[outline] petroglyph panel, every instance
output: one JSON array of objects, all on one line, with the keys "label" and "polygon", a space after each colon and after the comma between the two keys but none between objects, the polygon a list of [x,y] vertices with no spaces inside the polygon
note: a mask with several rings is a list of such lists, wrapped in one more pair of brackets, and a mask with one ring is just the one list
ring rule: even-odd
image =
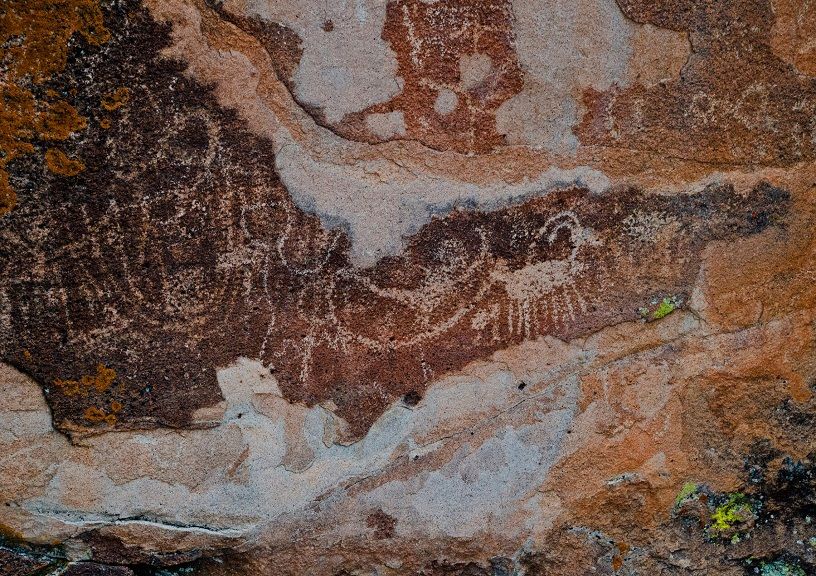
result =
[{"label": "petroglyph panel", "polygon": [[[751,163],[774,165],[788,165],[813,158],[816,147],[816,79],[806,75],[778,57],[770,46],[774,17],[771,3],[748,1],[707,4],[694,1],[675,3],[620,0],[621,9],[632,20],[687,33],[692,45],[692,52],[678,79],[649,88],[641,85],[624,88],[616,86],[605,91],[587,90],[583,99],[587,112],[576,132],[584,143],[648,150],[661,149],[674,156],[727,165]],[[807,47],[802,47],[805,56],[786,56],[806,63]],[[795,39],[788,43],[801,46]]]},{"label": "petroglyph panel", "polygon": [[[8,360],[42,381],[58,427],[64,431],[195,424],[194,413],[221,400],[214,371],[239,356],[258,357],[274,372],[287,399],[309,405],[330,401],[358,439],[393,400],[410,392],[421,394],[429,383],[501,348],[545,335],[569,339],[621,321],[636,319],[640,307],[667,296],[687,301],[705,242],[753,234],[785,220],[788,193],[763,183],[742,198],[727,186],[712,186],[695,194],[667,198],[621,187],[593,196],[587,189],[567,188],[486,213],[459,210],[430,222],[412,237],[403,253],[362,269],[349,263],[349,238],[339,229],[327,230],[293,204],[274,172],[274,149],[242,129],[234,115],[220,110],[196,82],[182,78],[180,66],[165,60],[146,77],[137,76],[155,52],[149,44],[159,32],[146,15],[126,41],[143,49],[121,54],[120,69],[101,70],[88,90],[105,95],[122,74],[135,75],[128,104],[116,110],[116,126],[99,129],[76,148],[83,157],[93,157],[110,137],[118,141],[115,154],[70,181],[51,180],[5,221],[6,243],[28,253],[9,262],[3,337]],[[156,101],[172,116],[145,118]],[[48,232],[33,244],[27,235],[32,225]],[[49,262],[33,269],[28,263]]]},{"label": "petroglyph panel", "polygon": [[[613,0],[566,2],[555,0],[521,0],[425,2],[421,0],[392,0],[388,2],[345,2],[333,7],[284,3],[224,3],[220,13],[263,41],[268,50],[277,50],[261,30],[270,26],[286,26],[303,39],[297,69],[278,73],[299,103],[320,123],[343,137],[364,142],[379,142],[395,139],[413,139],[430,148],[472,154],[486,153],[500,146],[521,144],[562,154],[574,154],[578,143],[572,132],[582,110],[581,93],[588,88],[603,89],[640,80],[641,60],[649,59],[648,73],[667,69],[671,79],[678,71],[672,62],[688,51],[672,30],[646,29],[627,19]],[[405,119],[405,130],[380,131],[370,117],[398,113]],[[646,44],[639,39],[645,32],[656,42]],[[676,50],[662,50],[667,43]]]},{"label": "petroglyph panel", "polygon": [[643,2],[636,0],[337,0],[88,0],[45,3],[13,0],[0,10],[0,574],[225,575],[284,574],[537,575],[698,573],[807,575],[816,568],[812,541],[816,359],[816,189],[812,15],[810,4],[778,0]]}]

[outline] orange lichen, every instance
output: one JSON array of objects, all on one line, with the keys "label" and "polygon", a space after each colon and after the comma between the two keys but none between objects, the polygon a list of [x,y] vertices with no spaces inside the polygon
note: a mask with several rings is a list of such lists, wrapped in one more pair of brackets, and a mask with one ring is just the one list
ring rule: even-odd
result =
[{"label": "orange lichen", "polygon": [[0,149],[3,153],[0,157],[0,167],[21,154],[33,152],[34,147],[27,141],[34,137],[35,98],[30,91],[13,84],[4,85],[0,84],[0,125]]},{"label": "orange lichen", "polygon": [[64,101],[61,100],[53,103],[47,103],[45,107],[37,116],[37,127],[40,138],[47,140],[65,140],[73,133],[84,129],[87,125],[86,119],[79,114],[74,107]]},{"label": "orange lichen", "polygon": [[95,424],[104,422],[112,426],[116,423],[117,417],[113,414],[109,414],[97,407],[93,406],[86,409],[83,415],[85,419]]},{"label": "orange lichen", "polygon": [[611,564],[614,571],[616,572],[622,568],[623,564],[623,560],[619,555],[615,555],[612,559],[612,560]]},{"label": "orange lichen", "polygon": [[[98,45],[108,40],[109,34],[104,25],[101,11],[97,0],[44,0],[37,2],[26,0],[5,0],[0,15],[0,59],[5,65],[3,82],[0,86],[0,217],[10,212],[17,205],[17,196],[10,184],[6,167],[18,156],[35,152],[31,141],[37,139],[57,141],[66,139],[72,133],[85,128],[86,121],[71,104],[59,98],[59,94],[51,90],[47,90],[44,97],[37,97],[31,89],[31,84],[40,84],[64,67],[67,60],[68,41],[73,34],[77,33],[90,43]],[[73,175],[83,168],[77,161],[55,162],[53,157],[48,167],[54,171],[53,165],[65,175]]]},{"label": "orange lichen", "polygon": [[95,376],[87,375],[83,376],[78,380],[66,380],[58,379],[53,382],[62,392],[66,396],[73,396],[79,394],[86,396],[92,390],[98,393],[106,392],[111,386],[116,378],[116,371],[107,367],[101,363],[97,365],[97,372]]},{"label": "orange lichen", "polygon": [[101,103],[103,108],[109,111],[115,110],[127,104],[130,98],[130,89],[126,87],[120,87],[114,91],[103,96]]},{"label": "orange lichen", "polygon": [[7,65],[7,74],[13,81],[28,75],[38,84],[65,67],[67,56],[67,42],[74,33],[79,33],[91,44],[97,45],[109,40],[109,34],[104,25],[101,11],[97,0],[43,0],[35,2],[28,0],[4,0],[4,8],[0,13],[0,28],[3,48],[0,48],[0,57]]},{"label": "orange lichen", "polygon": [[48,169],[55,174],[65,176],[74,176],[83,171],[85,167],[83,163],[79,160],[69,158],[63,151],[56,149],[50,149],[45,153],[45,158]]},{"label": "orange lichen", "polygon": [[11,527],[0,522],[0,537],[8,540],[15,541],[22,541],[24,538],[23,534]]},{"label": "orange lichen", "polygon": [[32,153],[34,149],[29,141],[34,135],[33,119],[35,114],[35,99],[31,92],[12,84],[0,86],[0,216],[12,210],[16,204],[17,199],[14,191],[9,184],[8,174],[4,169],[7,164],[22,154]]},{"label": "orange lichen", "polygon": [[615,572],[619,571],[623,566],[625,557],[630,549],[629,545],[625,543],[618,543],[617,548],[618,552],[613,556],[612,561],[612,567]]},{"label": "orange lichen", "polygon": [[11,211],[16,205],[17,198],[16,194],[9,184],[7,173],[0,168],[0,217]]}]

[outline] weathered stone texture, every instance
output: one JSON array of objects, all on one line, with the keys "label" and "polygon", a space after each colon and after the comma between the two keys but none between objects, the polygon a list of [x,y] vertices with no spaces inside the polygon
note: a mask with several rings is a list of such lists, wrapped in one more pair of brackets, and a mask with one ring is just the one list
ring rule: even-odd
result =
[{"label": "weathered stone texture", "polygon": [[0,575],[328,574],[519,575],[816,574],[816,7],[789,0],[446,0],[320,0],[9,0],[0,8]]}]

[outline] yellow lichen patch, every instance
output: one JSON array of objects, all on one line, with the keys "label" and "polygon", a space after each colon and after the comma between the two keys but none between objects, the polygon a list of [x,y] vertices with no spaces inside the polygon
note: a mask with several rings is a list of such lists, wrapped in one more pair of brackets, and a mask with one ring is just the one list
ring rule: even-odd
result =
[{"label": "yellow lichen patch", "polygon": [[32,92],[12,84],[4,85],[0,84],[0,134],[0,149],[3,153],[0,157],[3,165],[21,154],[33,152],[33,147],[29,141],[35,134],[34,117],[35,119],[36,102]]},{"label": "yellow lichen patch", "polygon": [[55,174],[65,176],[75,176],[84,170],[85,166],[80,160],[72,159],[67,156],[61,151],[57,149],[49,149],[45,155],[46,163],[49,170]]},{"label": "yellow lichen patch", "polygon": [[99,121],[99,123],[100,127],[104,129],[109,129],[111,125],[110,119],[104,118]]},{"label": "yellow lichen patch", "polygon": [[109,111],[115,110],[127,104],[130,98],[130,89],[126,87],[120,87],[114,91],[103,96],[101,103],[103,108]]},{"label": "yellow lichen patch", "polygon": [[52,103],[48,103],[42,111],[37,116],[37,126],[39,135],[42,139],[49,140],[64,140],[68,138],[71,133],[84,129],[87,125],[86,119],[79,114],[73,106],[62,100]]},{"label": "yellow lichen patch", "polygon": [[115,370],[106,367],[103,363],[97,364],[97,372],[95,376],[87,375],[83,376],[78,380],[66,380],[58,379],[53,382],[62,392],[66,396],[73,396],[79,394],[86,396],[92,390],[98,393],[102,393],[108,390],[115,380],[116,376]]},{"label": "yellow lichen patch", "polygon": [[[0,12],[0,62],[4,63],[4,81],[0,86],[0,216],[7,214],[15,207],[18,198],[9,183],[7,165],[21,155],[35,152],[31,141],[37,138],[48,140],[65,140],[71,133],[85,128],[86,122],[71,104],[63,100],[52,90],[47,90],[44,98],[38,99],[30,89],[30,83],[39,84],[64,67],[67,60],[68,39],[77,32],[92,44],[101,44],[109,39],[109,33],[105,28],[98,0],[3,0]],[[76,174],[84,168],[81,162],[71,161],[59,163],[53,158],[48,167],[54,171],[52,164],[65,175]]]},{"label": "yellow lichen patch", "polygon": [[13,528],[2,523],[0,523],[0,537],[13,541],[22,541],[24,538],[23,534]]},{"label": "yellow lichen patch", "polygon": [[0,215],[4,215],[13,209],[17,200],[16,194],[9,184],[8,174],[5,170],[5,166],[20,155],[33,152],[34,148],[29,141],[34,135],[33,121],[35,109],[35,100],[30,91],[20,88],[14,84],[0,85]]},{"label": "yellow lichen patch", "polygon": [[111,426],[115,424],[117,419],[115,415],[106,413],[105,411],[97,407],[93,406],[86,409],[83,416],[88,421],[96,424],[104,422]]},{"label": "yellow lichen patch", "polygon": [[102,14],[97,0],[4,0],[0,16],[1,45],[6,47],[0,49],[0,59],[7,64],[7,73],[12,81],[29,75],[35,82],[41,82],[65,66],[67,57],[67,42],[74,33],[80,33],[89,43],[97,45],[109,40],[109,34],[104,25]]},{"label": "yellow lichen patch", "polygon": [[17,199],[16,194],[9,184],[8,179],[8,175],[5,171],[0,169],[0,218],[15,208]]}]

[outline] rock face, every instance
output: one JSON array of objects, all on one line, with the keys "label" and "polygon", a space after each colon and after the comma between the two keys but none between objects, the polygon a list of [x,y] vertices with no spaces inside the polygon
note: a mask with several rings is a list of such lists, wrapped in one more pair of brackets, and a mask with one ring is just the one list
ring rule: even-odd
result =
[{"label": "rock face", "polygon": [[224,0],[5,0],[0,15],[0,574],[19,575],[547,575],[816,575],[816,4],[800,0]]}]

